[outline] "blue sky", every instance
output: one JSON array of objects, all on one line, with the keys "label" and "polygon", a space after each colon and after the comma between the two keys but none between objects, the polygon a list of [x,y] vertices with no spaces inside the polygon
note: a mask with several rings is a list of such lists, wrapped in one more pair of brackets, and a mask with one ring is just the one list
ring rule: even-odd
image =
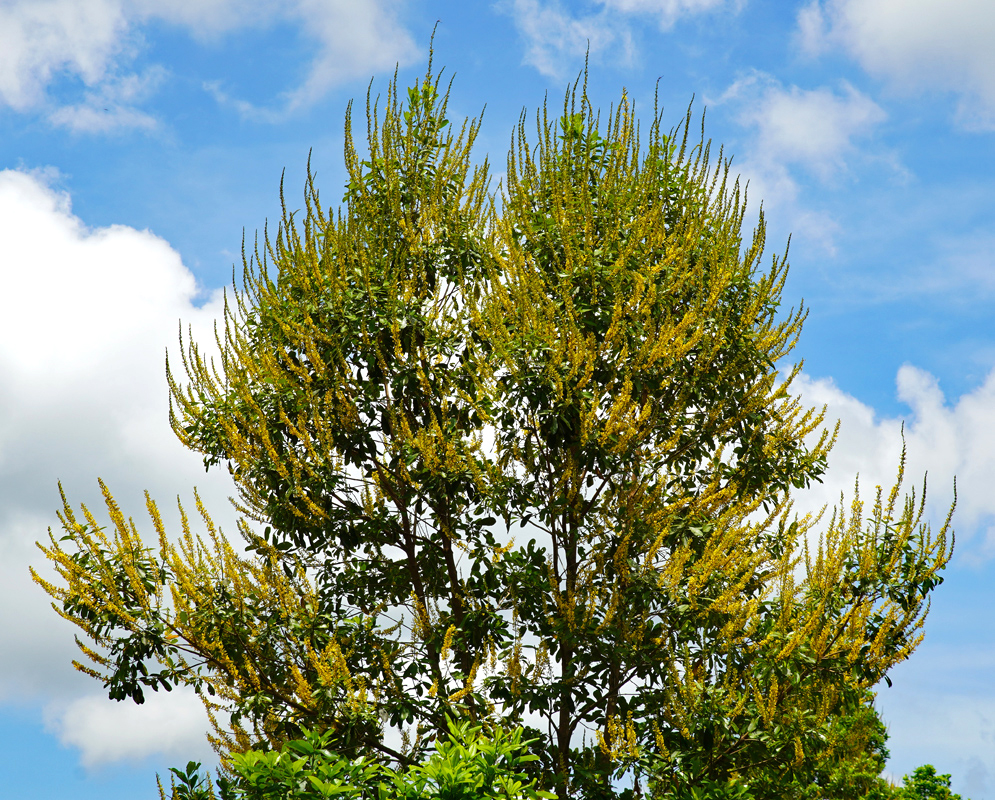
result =
[{"label": "blue sky", "polygon": [[865,486],[893,479],[904,421],[912,480],[930,472],[930,514],[941,519],[958,475],[957,553],[934,600],[925,643],[878,696],[892,735],[890,771],[898,776],[927,761],[954,775],[954,788],[975,799],[995,798],[995,616],[989,613],[995,594],[995,323],[995,6],[984,0],[817,0],[801,3],[766,0],[508,0],[480,4],[419,0],[0,0],[0,542],[0,796],[154,798],[154,771],[207,755],[199,707],[188,697],[157,698],[142,708],[113,704],[71,669],[72,634],[27,579],[27,564],[40,562],[33,545],[55,521],[58,479],[76,501],[92,501],[101,475],[136,516],[146,487],[164,501],[199,485],[211,508],[220,509],[231,488],[175,443],[167,424],[163,353],[176,342],[177,319],[207,337],[242,241],[277,215],[281,173],[292,205],[301,195],[308,152],[326,198],[337,198],[342,185],[343,116],[348,100],[383,89],[396,64],[407,83],[423,73],[433,26],[436,63],[455,76],[450,116],[485,114],[479,145],[498,173],[521,109],[559,101],[590,50],[592,101],[606,109],[625,89],[648,119],[658,85],[667,120],[676,125],[690,101],[749,186],[753,210],[764,200],[770,251],[781,251],[790,233],[792,271],[784,298],[812,309],[797,353],[806,363],[799,390],[844,425],[826,483],[798,501],[802,510],[836,500],[859,472]]}]

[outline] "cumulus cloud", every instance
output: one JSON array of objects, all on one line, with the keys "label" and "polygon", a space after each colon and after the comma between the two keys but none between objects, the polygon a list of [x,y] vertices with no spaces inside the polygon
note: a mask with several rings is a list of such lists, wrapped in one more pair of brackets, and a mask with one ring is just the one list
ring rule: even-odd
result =
[{"label": "cumulus cloud", "polygon": [[826,179],[845,168],[845,158],[856,150],[854,140],[871,132],[886,116],[883,110],[872,100],[844,81],[838,92],[826,87],[804,90],[796,86],[786,88],[768,79],[751,91],[741,84],[733,88],[733,94],[752,96],[740,114],[740,121],[755,130],[756,136],[752,156],[766,164],[798,165]]},{"label": "cumulus cloud", "polygon": [[896,87],[907,90],[936,89],[953,91],[961,97],[959,117],[965,125],[991,129],[995,124],[995,49],[990,45],[995,36],[995,6],[985,0],[910,0],[901,4],[889,0],[814,0],[799,11],[797,37],[802,51],[814,56],[832,49],[842,49],[872,75],[886,79]]},{"label": "cumulus cloud", "polygon": [[576,13],[557,0],[507,0],[498,6],[511,15],[525,43],[524,61],[549,77],[560,78],[576,68],[579,59],[587,53],[597,56],[610,56],[616,63],[631,64],[637,55],[633,31],[633,16],[655,19],[662,31],[671,28],[680,17],[701,13],[724,6],[739,7],[740,3],[723,0],[592,0],[586,12]]},{"label": "cumulus cloud", "polygon": [[809,405],[826,406],[829,423],[841,422],[840,435],[824,482],[799,495],[799,509],[807,511],[838,503],[842,493],[851,498],[855,476],[859,474],[863,497],[872,499],[873,486],[880,485],[887,490],[894,482],[902,445],[902,427],[907,448],[906,489],[921,488],[923,477],[928,473],[928,511],[933,523],[942,523],[953,497],[953,481],[956,476],[958,499],[955,527],[959,530],[960,557],[973,562],[987,561],[995,555],[995,498],[990,489],[991,477],[995,472],[995,370],[980,386],[949,403],[934,376],[909,364],[899,369],[896,379],[897,398],[909,408],[909,414],[894,418],[877,416],[873,408],[839,389],[831,379],[813,379],[802,375],[795,388]]},{"label": "cumulus cloud", "polygon": [[[70,627],[50,609],[46,594],[29,580],[28,564],[43,567],[44,558],[32,543],[45,539],[49,525],[57,529],[58,481],[62,481],[70,500],[101,509],[96,477],[103,477],[128,512],[142,525],[145,488],[159,501],[176,531],[175,498],[197,486],[228,531],[234,520],[226,499],[234,492],[228,475],[205,472],[198,456],[183,449],[169,429],[163,354],[168,346],[175,354],[179,319],[193,326],[196,339],[209,342],[222,299],[216,295],[201,304],[195,280],[169,245],[152,233],[123,226],[89,229],[72,212],[69,199],[38,175],[9,170],[0,172],[0,239],[5,243],[0,273],[4,289],[0,294],[0,607],[0,701],[50,702],[49,716],[72,742],[80,729],[79,697],[94,691],[94,683],[74,672],[69,661],[77,655]],[[113,716],[96,715],[85,737],[98,752],[102,735],[111,736],[117,725]],[[170,724],[160,723],[166,711],[149,705],[164,744],[172,739]],[[177,730],[189,731],[189,714],[178,706]],[[156,740],[142,739],[154,751]]]},{"label": "cumulus cloud", "polygon": [[[896,395],[908,408],[908,413],[893,417],[878,415],[873,408],[841,390],[831,379],[801,376],[795,388],[809,405],[826,405],[829,424],[841,423],[838,443],[831,454],[824,482],[796,495],[796,510],[804,514],[852,500],[856,476],[866,508],[873,502],[876,485],[888,491],[895,481],[902,444],[902,424],[907,453],[904,489],[921,491],[924,474],[928,473],[926,516],[935,533],[941,527],[953,498],[953,478],[957,476],[957,509],[954,519],[957,541],[954,570],[948,570],[948,581],[962,585],[975,569],[995,558],[995,500],[990,487],[995,468],[995,371],[978,387],[953,401],[946,399],[933,375],[907,364],[896,374]],[[948,615],[963,616],[964,600],[949,608],[943,603],[949,592],[957,591],[952,585],[941,587],[934,598],[934,608],[927,623],[925,642],[909,661],[890,672],[894,687],[879,686],[877,702],[891,735],[889,770],[897,780],[923,763],[933,763],[943,772],[955,773],[955,790],[973,797],[988,796],[995,767],[991,747],[995,718],[995,696],[990,689],[990,676],[995,657],[990,645],[990,627],[980,619],[972,623],[958,619],[953,627],[972,631],[970,644],[964,644],[965,633],[946,634],[940,642],[933,635],[944,630]]]},{"label": "cumulus cloud", "polygon": [[[990,486],[995,469],[995,369],[979,386],[957,398],[947,398],[933,375],[912,365],[904,365],[896,374],[896,396],[909,410],[898,416],[884,416],[837,386],[832,379],[801,376],[795,388],[808,404],[826,407],[829,424],[840,421],[840,434],[823,483],[797,495],[796,510],[808,513],[853,497],[854,478],[859,475],[861,495],[869,505],[879,484],[887,492],[895,480],[902,443],[902,425],[908,456],[904,488],[920,490],[927,472],[927,516],[935,532],[942,523],[953,499],[953,479],[957,478],[957,509],[953,520],[957,538],[954,568],[948,570],[948,584],[938,589],[926,628],[926,640],[912,658],[892,671],[893,687],[879,686],[877,702],[889,730],[892,755],[888,770],[898,779],[923,763],[934,763],[940,771],[954,773],[954,790],[971,797],[991,796],[995,772],[991,746],[995,733],[995,699],[990,678],[995,659],[990,643],[992,628],[984,614],[973,620],[964,620],[965,592],[975,602],[984,602],[983,571],[976,571],[995,557],[995,499]],[[954,604],[946,601],[953,592],[961,593]],[[971,581],[979,582],[976,591],[970,588]]]},{"label": "cumulus cloud", "polygon": [[78,749],[83,766],[90,768],[121,760],[138,760],[154,753],[181,761],[196,760],[213,762],[217,759],[203,733],[211,726],[201,702],[193,691],[177,689],[172,692],[149,693],[143,706],[127,701],[119,703],[109,702],[104,695],[87,695],[76,699],[64,706],[53,706],[46,710],[46,727],[56,734],[62,744]]},{"label": "cumulus cloud", "polygon": [[273,0],[206,0],[163,3],[150,0],[13,0],[0,7],[0,103],[21,112],[53,104],[46,91],[57,78],[68,77],[81,81],[85,88],[83,103],[71,103],[50,113],[52,121],[78,131],[101,132],[116,128],[152,128],[155,120],[135,107],[139,99],[133,85],[141,77],[128,70],[141,45],[141,35],[145,25],[156,20],[180,27],[199,40],[215,38],[246,27],[265,27],[281,21],[300,27],[305,37],[317,42],[317,53],[301,86],[288,88],[272,110],[258,110],[243,103],[247,111],[262,119],[278,118],[312,103],[341,82],[410,61],[416,54],[415,44],[398,18],[402,0],[370,0],[361,4],[346,0],[296,0],[287,4]]}]

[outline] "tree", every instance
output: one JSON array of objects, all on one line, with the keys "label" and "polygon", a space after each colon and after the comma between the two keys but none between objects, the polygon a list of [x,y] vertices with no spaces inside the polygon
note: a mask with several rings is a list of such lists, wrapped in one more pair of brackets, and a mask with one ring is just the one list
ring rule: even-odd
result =
[{"label": "tree", "polygon": [[342,208],[325,210],[310,171],[302,214],[285,209],[279,231],[245,256],[243,288],[228,299],[219,364],[208,362],[194,341],[182,346],[185,383],[168,371],[175,433],[211,467],[226,465],[237,483],[248,555],[238,555],[197,500],[207,533],[195,538],[185,515],[179,544],[171,544],[152,500],[148,509],[160,544],[150,549],[104,487],[112,531],[64,501],[65,537],[44,547],[65,584],[41,583],[93,643],[82,650],[112,698],[142,701],[145,690],[192,684],[216,717],[215,744],[226,759],[257,746],[276,749],[316,730],[340,754],[414,765],[454,715],[492,729],[525,726],[544,782],[561,796],[616,797],[623,782],[670,798],[750,789],[756,797],[785,797],[812,782],[832,747],[832,725],[918,645],[931,591],[950,555],[949,519],[936,536],[923,523],[923,498],[879,491],[868,515],[857,495],[823,524],[791,513],[790,492],[820,478],[833,438],[789,390],[800,366],[778,369],[797,341],[804,311],[781,312],[786,256],[761,269],[766,223],[743,238],[745,197],[721,153],[713,167],[708,143],[689,140],[690,116],[668,133],[655,113],[644,141],[625,95],[603,124],[580,83],[567,95],[561,116],[539,112],[535,140],[523,120],[516,130],[502,191],[491,192],[486,164],[470,159],[478,120],[454,130],[445,116],[448,99],[430,69],[403,101],[392,82],[382,110],[367,98],[367,156],[357,151],[346,114],[348,182]]},{"label": "tree", "polygon": [[960,800],[960,795],[952,793],[950,789],[951,775],[947,774],[938,775],[935,768],[928,764],[916,768],[911,775],[903,776],[903,785],[899,795],[903,800],[953,800]]}]

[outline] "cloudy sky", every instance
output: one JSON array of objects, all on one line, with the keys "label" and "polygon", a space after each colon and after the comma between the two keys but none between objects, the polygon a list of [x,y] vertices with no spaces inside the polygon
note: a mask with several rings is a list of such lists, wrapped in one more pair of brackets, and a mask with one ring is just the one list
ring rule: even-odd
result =
[{"label": "cloudy sky", "polygon": [[33,545],[55,521],[60,479],[73,501],[94,501],[98,475],[109,483],[127,510],[138,516],[146,487],[166,506],[198,485],[212,509],[221,509],[231,488],[175,442],[168,427],[163,355],[176,344],[178,322],[207,336],[243,239],[277,215],[281,172],[290,198],[300,197],[307,153],[329,198],[342,187],[343,116],[348,100],[382,88],[397,64],[403,82],[422,74],[433,25],[437,61],[455,75],[452,115],[476,115],[487,105],[479,147],[499,169],[520,110],[559,100],[590,50],[592,99],[605,108],[626,90],[648,116],[657,85],[669,120],[675,124],[691,101],[749,186],[754,211],[764,202],[771,250],[782,250],[790,234],[792,271],[785,300],[812,309],[797,353],[806,363],[799,389],[843,423],[829,478],[801,503],[809,507],[835,499],[860,474],[865,486],[892,480],[904,421],[912,480],[929,471],[930,514],[941,519],[958,479],[957,552],[933,605],[925,643],[878,696],[891,733],[891,772],[899,776],[925,761],[954,774],[954,788],[977,800],[995,795],[995,491],[991,488],[995,456],[995,99],[995,5],[985,0],[590,0],[501,0],[495,3],[363,0],[0,0],[0,752],[0,779],[9,795],[27,798],[154,798],[153,772],[206,754],[200,710],[191,697],[154,696],[144,708],[112,703],[70,667],[72,636],[27,577],[27,565],[41,560]]}]

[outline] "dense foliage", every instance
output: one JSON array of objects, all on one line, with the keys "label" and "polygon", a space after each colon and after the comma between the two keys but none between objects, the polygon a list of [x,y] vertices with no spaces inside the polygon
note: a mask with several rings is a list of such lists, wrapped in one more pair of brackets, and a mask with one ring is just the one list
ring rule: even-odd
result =
[{"label": "dense foliage", "polygon": [[[171,800],[320,800],[333,797],[343,800],[546,800],[554,798],[553,794],[535,789],[535,779],[522,770],[537,757],[527,754],[520,730],[509,735],[498,728],[489,736],[480,727],[448,720],[446,737],[436,741],[434,750],[423,764],[417,764],[400,773],[366,756],[350,760],[329,747],[331,735],[304,731],[302,739],[285,742],[279,750],[260,751],[254,750],[233,754],[229,766],[231,777],[219,776],[216,793],[211,777],[200,775],[200,765],[191,761],[185,770],[172,769]],[[165,799],[165,792],[160,783],[160,795]]]},{"label": "dense foliage", "polygon": [[961,800],[960,795],[952,793],[950,788],[951,780],[951,774],[938,775],[934,766],[928,764],[916,768],[911,775],[904,776],[902,788],[897,793],[898,800]]},{"label": "dense foliage", "polygon": [[842,758],[874,750],[874,725],[859,722],[867,691],[917,647],[930,593],[951,553],[947,525],[935,536],[923,522],[923,496],[878,491],[868,510],[857,497],[821,521],[792,515],[790,493],[822,475],[832,437],[789,390],[799,367],[784,367],[805,315],[780,307],[788,262],[776,256],[764,268],[765,221],[744,237],[745,198],[721,155],[712,165],[708,143],[689,140],[690,118],[668,133],[655,115],[643,139],[627,98],[603,121],[579,85],[567,95],[561,114],[538,113],[534,138],[523,119],[515,134],[503,187],[492,193],[486,165],[470,158],[478,121],[455,128],[446,117],[447,95],[430,71],[402,100],[392,83],[382,107],[367,101],[367,154],[357,151],[347,115],[346,164],[350,175],[342,207],[327,211],[310,179],[302,213],[285,211],[278,233],[246,257],[243,288],[231,295],[215,364],[191,341],[183,349],[184,382],[170,372],[174,431],[212,467],[226,465],[237,483],[248,552],[239,554],[198,503],[206,533],[195,537],[185,516],[178,544],[171,540],[151,499],[148,507],[159,544],[149,547],[104,488],[111,528],[64,502],[65,537],[43,547],[65,582],[42,584],[89,639],[80,668],[102,681],[112,698],[143,701],[144,691],[189,684],[200,692],[216,723],[214,742],[230,771],[253,751],[277,753],[316,734],[327,752],[403,770],[422,763],[453,717],[496,731],[525,729],[539,785],[562,796],[607,797],[650,790],[660,797],[816,797],[862,778],[838,772]]}]

